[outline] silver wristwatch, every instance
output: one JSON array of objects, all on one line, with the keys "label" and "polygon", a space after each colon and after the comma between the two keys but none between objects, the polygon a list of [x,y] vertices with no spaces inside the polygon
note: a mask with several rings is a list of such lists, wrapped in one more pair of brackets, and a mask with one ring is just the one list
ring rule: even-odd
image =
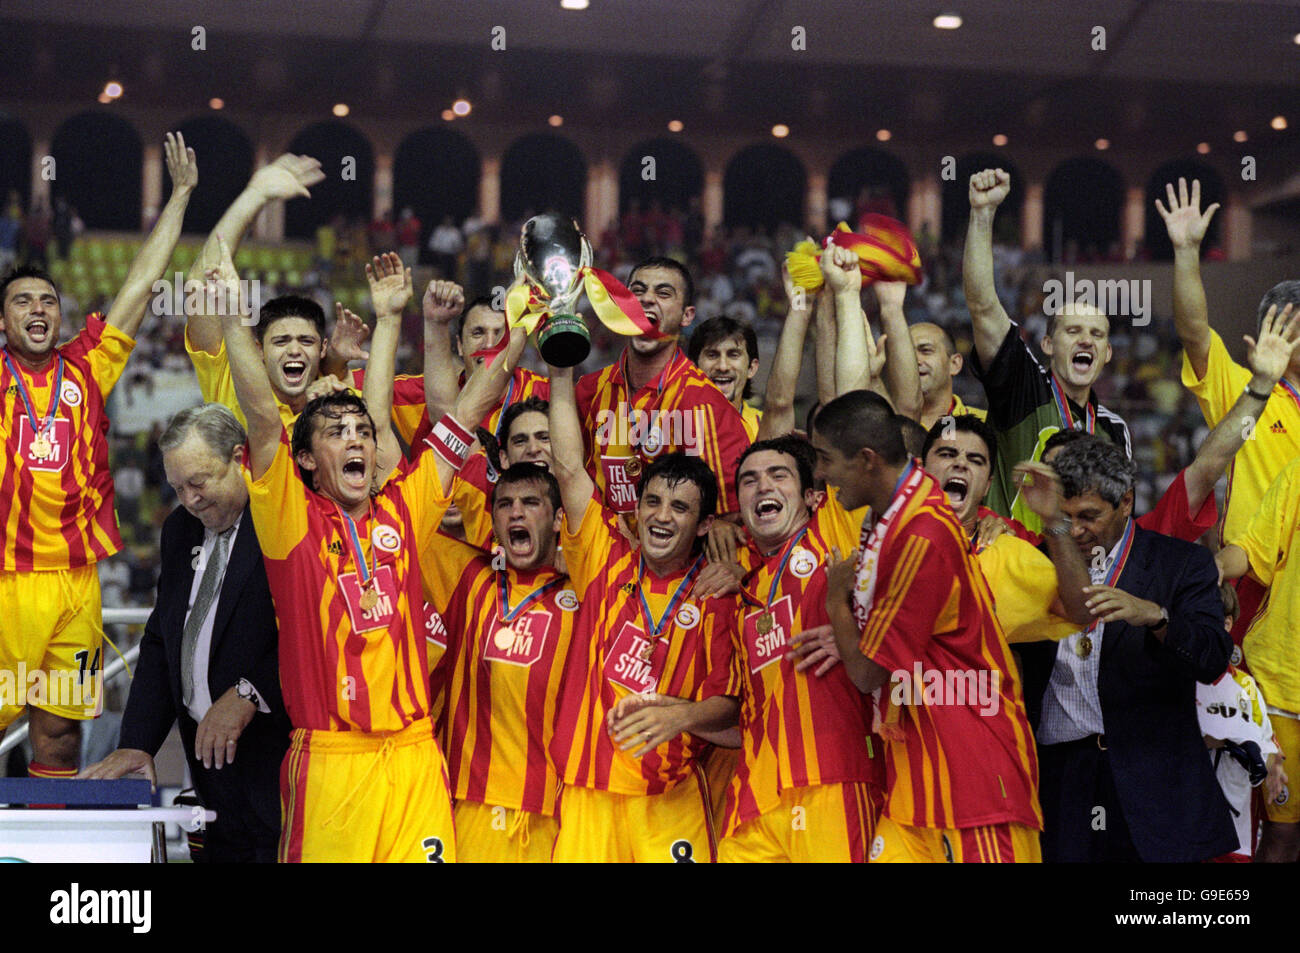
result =
[{"label": "silver wristwatch", "polygon": [[241,678],[238,682],[236,688],[237,696],[242,699],[249,701],[257,708],[261,708],[261,701],[260,696],[252,684],[245,678]]}]

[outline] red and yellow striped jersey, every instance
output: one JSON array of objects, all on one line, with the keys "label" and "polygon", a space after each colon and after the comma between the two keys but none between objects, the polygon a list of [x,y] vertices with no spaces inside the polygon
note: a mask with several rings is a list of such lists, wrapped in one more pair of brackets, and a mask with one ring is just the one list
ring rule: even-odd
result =
[{"label": "red and yellow striped jersey", "polygon": [[[856,547],[858,528],[832,492],[815,513],[783,563],[787,546],[765,556],[752,546],[741,554],[747,573],[739,601],[743,617],[734,641],[745,683],[741,710],[742,756],[728,793],[725,834],[775,808],[786,790],[825,784],[863,782],[884,790],[884,757],[880,740],[870,736],[871,719],[867,701],[838,664],[820,678],[811,670],[795,672],[795,661],[784,656],[790,640],[799,633],[830,623],[826,608],[826,566],[833,548],[846,555]],[[759,631],[758,619],[768,611],[773,622],[767,632]]]},{"label": "red and yellow striped jersey", "polygon": [[368,608],[363,602],[361,576],[346,523],[336,503],[302,484],[292,460],[286,433],[271,466],[259,480],[249,481],[251,510],[261,545],[278,620],[281,681],[287,711],[294,728],[386,732],[397,731],[429,715],[431,709],[426,644],[426,619],[418,553],[426,551],[438,525],[439,484],[434,456],[430,453],[390,477],[372,503],[371,515],[355,523],[363,557],[373,572],[379,600]]},{"label": "red and yellow striped jersey", "polygon": [[[0,363],[0,437],[4,462],[0,475],[0,498],[5,501],[0,521],[0,571],[53,570],[83,567],[121,551],[122,543],[114,509],[114,487],[108,459],[106,401],[134,346],[134,340],[105,322],[100,314],[88,315],[85,329],[56,351],[63,359],[63,375],[57,396],[53,393],[60,363],[54,358],[42,371],[33,373],[5,350],[6,360]],[[39,428],[53,408],[54,418],[44,436],[50,452],[38,455],[32,450]],[[34,427],[14,374],[20,375],[37,419]]]},{"label": "red and yellow striped jersey", "polygon": [[734,485],[736,466],[750,442],[739,412],[679,348],[659,376],[636,392],[631,394],[626,375],[626,354],[612,365],[578,380],[575,396],[584,432],[586,467],[601,494],[605,507],[622,514],[636,510],[636,481],[628,475],[624,466],[635,450],[645,463],[664,453],[681,452],[702,457],[718,477],[718,513],[730,513],[738,508]]},{"label": "red and yellow striped jersey", "polygon": [[692,774],[692,764],[702,755],[708,743],[692,735],[681,735],[637,759],[617,749],[606,729],[606,716],[618,701],[630,693],[649,691],[699,701],[719,695],[739,696],[741,678],[731,649],[736,616],[734,600],[726,598],[698,601],[686,595],[655,639],[650,639],[637,592],[642,592],[656,620],[669,609],[673,594],[689,573],[686,569],[662,579],[647,568],[643,582],[638,583],[639,556],[616,527],[616,517],[592,500],[575,532],[567,516],[561,538],[570,578],[582,608],[565,668],[551,750],[557,771],[566,784],[629,795],[661,794]]},{"label": "red and yellow striped jersey", "polygon": [[[424,379],[422,375],[399,375],[395,378],[392,412],[393,419],[401,438],[410,445],[422,421],[428,419],[424,391]],[[550,380],[522,367],[516,367],[503,396],[480,425],[496,436],[501,415],[512,403],[533,396],[549,400]],[[364,375],[358,371],[355,375],[356,387],[360,389]],[[465,375],[463,371],[458,382],[464,387]]]},{"label": "red and yellow striped jersey", "polygon": [[480,450],[469,457],[456,476],[452,488],[452,498],[462,517],[465,540],[472,546],[482,549],[490,549],[495,541],[489,505],[495,473],[489,465],[486,453]]},{"label": "red and yellow striped jersey", "polygon": [[433,605],[426,600],[424,604],[425,620],[425,637],[427,657],[427,668],[430,680],[431,709],[430,717],[436,723],[444,711],[446,691],[445,666],[439,666],[447,648],[447,632],[445,623],[441,615]]},{"label": "red and yellow striped jersey", "polygon": [[1019,673],[994,612],[993,599],[961,525],[940,488],[931,477],[922,474],[922,484],[897,515],[879,554],[875,591],[860,643],[862,653],[892,674],[882,690],[892,707],[885,724],[897,718],[903,741],[886,743],[887,787],[884,816],[907,826],[952,829],[1018,822],[1042,830],[1042,819],[1037,796],[1038,771],[1034,742],[1024,708]]},{"label": "red and yellow striped jersey", "polygon": [[[457,540],[440,537],[437,543],[437,558],[425,558],[421,563],[427,591],[443,611],[448,637],[442,677],[447,687],[447,703],[438,727],[440,742],[446,754],[453,798],[553,816],[559,784],[548,750],[555,725],[558,690],[580,602],[565,577],[550,566],[529,572],[492,568],[493,556]],[[533,593],[542,593],[505,623],[500,588],[504,576],[510,608],[517,610]]]}]

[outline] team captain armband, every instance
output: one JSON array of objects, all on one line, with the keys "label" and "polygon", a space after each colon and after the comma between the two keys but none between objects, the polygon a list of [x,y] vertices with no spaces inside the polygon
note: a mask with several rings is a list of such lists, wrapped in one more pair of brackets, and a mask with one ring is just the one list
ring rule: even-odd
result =
[{"label": "team captain armband", "polygon": [[434,426],[426,441],[433,450],[452,466],[458,469],[463,465],[468,456],[475,439],[474,435],[460,424],[449,412],[443,416]]}]

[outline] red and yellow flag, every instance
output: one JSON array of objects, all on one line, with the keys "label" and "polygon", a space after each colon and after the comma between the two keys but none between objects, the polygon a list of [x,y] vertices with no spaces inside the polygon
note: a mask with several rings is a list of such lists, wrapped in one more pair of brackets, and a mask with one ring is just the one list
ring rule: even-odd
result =
[{"label": "red and yellow flag", "polygon": [[[580,270],[586,295],[597,317],[606,328],[620,335],[661,337],[658,328],[649,320],[639,302],[624,284],[605,271],[588,266]],[[510,326],[523,327],[528,334],[532,334],[540,322],[552,314],[548,305],[549,296],[542,289],[526,282],[514,286],[506,296],[506,314]]]},{"label": "red and yellow flag", "polygon": [[[864,285],[879,281],[903,281],[910,285],[920,283],[921,263],[918,249],[907,228],[901,223],[885,216],[871,214],[863,217],[859,226],[863,231],[855,234],[843,221],[823,242],[823,248],[834,245],[852,250],[858,255]],[[787,254],[787,265],[792,281],[810,292],[819,289],[825,281],[819,263],[822,252],[813,241],[803,241]]]}]

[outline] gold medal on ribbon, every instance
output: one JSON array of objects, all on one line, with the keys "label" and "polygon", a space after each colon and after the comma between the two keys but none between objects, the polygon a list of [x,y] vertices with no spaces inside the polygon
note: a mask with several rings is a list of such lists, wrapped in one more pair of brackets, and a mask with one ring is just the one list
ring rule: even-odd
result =
[{"label": "gold medal on ribbon", "polygon": [[503,652],[507,651],[513,646],[515,639],[515,632],[509,627],[502,627],[497,630],[494,635],[494,643],[497,649]]},{"label": "gold medal on ribbon", "polygon": [[634,456],[625,461],[624,468],[626,474],[630,480],[636,480],[642,472],[642,463],[639,457]]},{"label": "gold medal on ribbon", "polygon": [[377,604],[379,599],[379,595],[372,582],[371,587],[364,590],[360,596],[359,603],[363,611],[368,612],[374,609]]},{"label": "gold medal on ribbon", "polygon": [[764,612],[758,618],[756,624],[757,631],[761,635],[766,635],[771,632],[774,627],[775,622],[772,613],[768,612]]},{"label": "gold medal on ribbon", "polygon": [[1091,654],[1093,647],[1092,639],[1084,633],[1076,644],[1076,654],[1081,658],[1086,658]]},{"label": "gold medal on ribbon", "polygon": [[655,641],[649,641],[640,653],[640,659],[645,662],[649,663],[653,657],[655,645]]},{"label": "gold medal on ribbon", "polygon": [[38,460],[44,460],[52,455],[53,451],[53,445],[47,436],[43,433],[39,433],[33,440],[29,446],[29,451],[32,457]]}]

